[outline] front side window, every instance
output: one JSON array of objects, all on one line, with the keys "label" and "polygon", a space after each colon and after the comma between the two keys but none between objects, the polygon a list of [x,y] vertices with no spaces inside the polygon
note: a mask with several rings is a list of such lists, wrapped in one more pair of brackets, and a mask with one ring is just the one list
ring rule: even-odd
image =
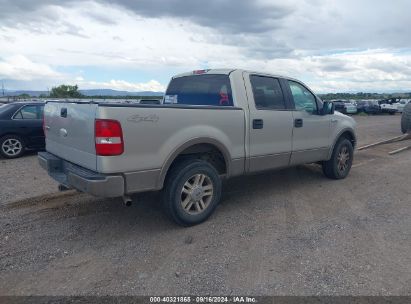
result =
[{"label": "front side window", "polygon": [[40,114],[39,116],[38,106],[34,105],[29,105],[31,106],[24,106],[22,109],[18,111],[14,117],[16,119],[29,119],[27,120],[41,119]]},{"label": "front side window", "polygon": [[288,81],[293,98],[296,110],[303,111],[305,111],[311,114],[316,114],[317,112],[317,105],[315,96],[306,88],[302,85],[296,82],[292,81]]},{"label": "front side window", "polygon": [[252,75],[250,77],[255,103],[257,109],[266,109],[277,110],[286,108],[285,103],[284,96],[280,84],[279,80],[276,78],[262,76]]},{"label": "front side window", "polygon": [[205,75],[198,75],[179,77],[171,80],[164,98],[164,103],[168,104],[201,105],[206,106],[233,106],[232,94],[229,76],[227,75],[222,75],[209,74]]}]

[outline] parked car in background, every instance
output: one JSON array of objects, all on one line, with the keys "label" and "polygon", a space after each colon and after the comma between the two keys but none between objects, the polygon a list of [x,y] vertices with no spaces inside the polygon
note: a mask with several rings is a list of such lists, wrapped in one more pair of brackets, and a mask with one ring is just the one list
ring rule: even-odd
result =
[{"label": "parked car in background", "polygon": [[368,104],[368,101],[366,100],[359,100],[357,101],[356,102],[357,112],[360,113],[365,113],[365,109]]},{"label": "parked car in background", "polygon": [[357,107],[353,102],[349,101],[346,101],[344,102],[345,106],[345,114],[356,114],[358,112]]},{"label": "parked car in background", "polygon": [[45,145],[44,133],[42,125],[43,112],[44,108],[44,103],[38,102],[15,102],[13,103],[5,104],[0,106],[0,155],[6,158],[16,158],[22,156],[26,150],[37,149],[43,149]]},{"label": "parked car in background", "polygon": [[335,100],[337,101],[331,101],[333,102],[335,107],[335,111],[339,111],[340,113],[344,113],[345,109],[345,105],[343,101],[339,100]]},{"label": "parked car in background", "polygon": [[397,110],[400,114],[401,113],[403,112],[405,107],[410,101],[408,100],[400,100],[398,105],[397,106]]},{"label": "parked car in background", "polygon": [[353,114],[357,113],[357,108],[355,104],[349,101],[337,100],[338,101],[333,101],[333,102],[335,106],[335,110],[340,112],[344,114]]},{"label": "parked car in background", "polygon": [[374,114],[378,114],[382,113],[381,110],[381,108],[377,101],[373,100],[361,100],[356,102],[357,110],[359,113]]},{"label": "parked car in background", "polygon": [[139,104],[161,104],[162,101],[159,99],[141,99],[140,101],[139,99]]},{"label": "parked car in background", "polygon": [[394,114],[398,112],[398,106],[400,99],[396,98],[389,98],[391,99],[386,99],[378,101],[378,102],[380,106],[382,114],[383,113],[387,113],[391,115],[396,115]]}]

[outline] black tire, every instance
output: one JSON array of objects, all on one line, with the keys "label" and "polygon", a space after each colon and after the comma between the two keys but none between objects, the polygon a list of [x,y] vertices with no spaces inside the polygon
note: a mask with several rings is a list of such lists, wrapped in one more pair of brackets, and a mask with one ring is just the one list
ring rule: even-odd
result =
[{"label": "black tire", "polygon": [[[0,138],[0,153],[2,157],[10,159],[21,157],[24,154],[25,150],[25,143],[23,139],[19,136],[17,135],[7,135]],[[14,148],[11,147],[14,146]]]},{"label": "black tire", "polygon": [[406,133],[409,131],[411,131],[411,102],[404,107],[402,114],[401,121],[401,129],[402,133]]},{"label": "black tire", "polygon": [[[348,175],[352,165],[353,161],[353,146],[350,140],[344,137],[339,139],[335,146],[331,156],[330,160],[323,162],[322,166],[324,175],[329,178],[334,179],[344,179]],[[341,157],[340,153],[348,153],[348,158],[343,159],[347,159],[343,169],[339,159],[340,155]]]},{"label": "black tire", "polygon": [[[199,224],[206,220],[213,212],[217,206],[220,200],[222,187],[220,178],[216,169],[206,161],[195,159],[183,160],[172,167],[166,178],[163,193],[163,203],[166,214],[177,224],[185,227]],[[195,184],[195,180],[197,176],[205,176],[202,184],[187,189],[186,185]],[[212,195],[207,195],[206,190],[201,190],[210,187],[212,184]],[[191,206],[188,211],[183,207],[184,203],[188,199],[189,201],[186,206]],[[200,200],[195,201],[195,199],[203,194],[208,196],[203,196]],[[183,190],[183,186],[186,191],[188,190],[192,194],[186,194]],[[201,206],[206,206],[199,212],[201,200]],[[206,197],[207,203],[202,200]]]},{"label": "black tire", "polygon": [[395,112],[389,112],[389,115],[395,115],[397,113]]}]

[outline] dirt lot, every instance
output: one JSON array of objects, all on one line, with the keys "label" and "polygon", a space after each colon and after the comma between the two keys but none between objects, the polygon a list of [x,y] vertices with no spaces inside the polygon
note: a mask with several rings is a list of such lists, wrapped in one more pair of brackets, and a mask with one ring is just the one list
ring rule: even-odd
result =
[{"label": "dirt lot", "polygon": [[[165,218],[161,210],[159,193],[139,194],[137,203],[127,209],[118,199],[101,199],[71,192],[55,195],[56,184],[48,179],[38,166],[34,154],[18,160],[0,160],[0,295],[101,295],[136,294],[149,295],[216,294],[283,295],[411,295],[411,150],[390,157],[387,152],[404,145],[396,143],[356,153],[355,163],[349,177],[342,181],[332,181],[324,178],[318,165],[311,165],[227,181],[224,185],[223,201],[214,214],[206,223],[190,228],[179,228]],[[360,145],[399,135],[399,116],[357,117]],[[38,198],[27,199],[34,195],[44,195]]]}]

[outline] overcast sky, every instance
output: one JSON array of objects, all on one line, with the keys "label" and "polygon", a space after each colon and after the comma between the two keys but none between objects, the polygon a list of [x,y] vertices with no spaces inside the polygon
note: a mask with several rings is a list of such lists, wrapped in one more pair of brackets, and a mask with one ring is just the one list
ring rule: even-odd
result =
[{"label": "overcast sky", "polygon": [[306,82],[317,92],[361,91],[368,92],[411,91],[411,0],[374,1],[370,0],[290,0],[286,1],[268,0],[117,0],[76,1],[26,0],[0,0],[0,78],[7,89],[28,89],[43,90],[62,83],[78,84],[81,89],[100,88],[135,91],[163,91],[172,74],[203,68],[243,68],[291,76]]}]

